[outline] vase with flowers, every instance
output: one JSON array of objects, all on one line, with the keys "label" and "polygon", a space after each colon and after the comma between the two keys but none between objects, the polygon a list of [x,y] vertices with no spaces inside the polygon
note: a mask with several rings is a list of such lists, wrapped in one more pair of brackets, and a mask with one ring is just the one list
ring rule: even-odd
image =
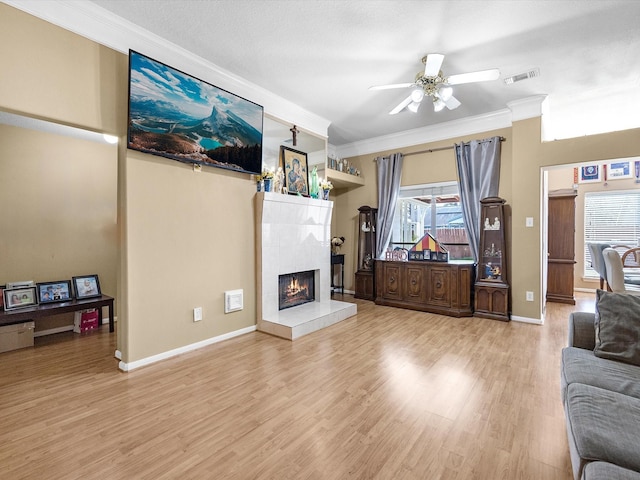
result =
[{"label": "vase with flowers", "polygon": [[271,187],[274,176],[274,171],[269,169],[262,169],[261,179],[264,185],[264,190],[265,192],[269,192],[271,191]]},{"label": "vase with flowers", "polygon": [[320,183],[320,187],[322,191],[322,199],[327,200],[329,199],[329,193],[333,186],[330,180],[321,180]]}]

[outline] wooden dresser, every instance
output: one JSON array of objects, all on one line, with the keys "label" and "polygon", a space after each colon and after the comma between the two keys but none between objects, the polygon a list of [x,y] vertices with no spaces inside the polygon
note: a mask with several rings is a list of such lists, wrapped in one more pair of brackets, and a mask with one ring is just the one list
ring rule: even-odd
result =
[{"label": "wooden dresser", "polygon": [[469,262],[391,261],[376,260],[375,272],[376,278],[376,304],[424,311],[458,317],[473,315],[473,301],[472,296],[474,280],[474,264]]}]

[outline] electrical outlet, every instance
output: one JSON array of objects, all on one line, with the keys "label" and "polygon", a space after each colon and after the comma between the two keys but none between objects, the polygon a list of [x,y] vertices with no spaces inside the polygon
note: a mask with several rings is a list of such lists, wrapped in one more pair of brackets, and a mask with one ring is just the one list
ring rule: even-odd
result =
[{"label": "electrical outlet", "polygon": [[534,225],[534,221],[533,217],[526,217],[525,227],[533,227]]},{"label": "electrical outlet", "polygon": [[534,292],[532,291],[527,291],[526,294],[526,301],[534,301]]},{"label": "electrical outlet", "polygon": [[202,307],[196,307],[193,312],[194,322],[197,322],[202,320],[202,314],[203,316]]}]

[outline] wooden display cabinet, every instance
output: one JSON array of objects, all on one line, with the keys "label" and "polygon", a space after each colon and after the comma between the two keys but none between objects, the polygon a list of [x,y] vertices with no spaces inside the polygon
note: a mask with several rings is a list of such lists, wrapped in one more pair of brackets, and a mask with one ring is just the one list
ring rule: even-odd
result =
[{"label": "wooden display cabinet", "polygon": [[505,321],[510,321],[510,287],[508,279],[507,247],[505,233],[505,200],[498,197],[488,197],[480,201],[481,207],[480,244],[479,242],[477,277],[475,288],[475,316]]},{"label": "wooden display cabinet", "polygon": [[359,208],[358,225],[358,248],[357,269],[355,273],[355,298],[370,300],[375,300],[375,279],[374,272],[376,248],[377,209],[367,206],[363,206]]}]

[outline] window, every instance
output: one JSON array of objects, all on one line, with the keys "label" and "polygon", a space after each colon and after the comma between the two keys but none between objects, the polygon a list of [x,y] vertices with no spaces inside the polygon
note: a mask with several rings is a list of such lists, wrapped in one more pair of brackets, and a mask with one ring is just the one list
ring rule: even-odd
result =
[{"label": "window", "polygon": [[[584,217],[585,243],[592,242],[605,242],[614,245],[625,245],[629,247],[637,246],[640,239],[640,191],[613,191],[611,192],[591,192],[585,194]],[[591,267],[591,260],[589,252],[586,247],[584,251],[585,259],[584,278],[598,278],[598,274]]]},{"label": "window", "polygon": [[447,183],[406,187],[402,187],[397,202],[394,217],[390,247],[410,249],[421,237],[428,232],[448,250],[450,259],[472,259],[463,217],[457,182]]}]

